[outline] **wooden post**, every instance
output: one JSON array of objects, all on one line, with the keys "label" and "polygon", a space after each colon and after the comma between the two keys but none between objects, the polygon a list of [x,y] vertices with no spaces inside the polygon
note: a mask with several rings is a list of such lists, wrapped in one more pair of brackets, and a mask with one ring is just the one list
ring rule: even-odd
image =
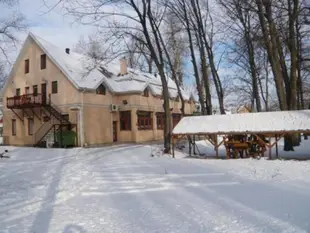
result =
[{"label": "wooden post", "polygon": [[189,143],[189,156],[191,156],[191,151],[192,145],[191,140],[192,142],[191,136],[189,136],[189,140],[190,138]]},{"label": "wooden post", "polygon": [[271,136],[269,136],[269,146],[268,144],[269,152],[269,159],[271,159],[272,152],[272,148],[271,144],[272,146],[271,141]]},{"label": "wooden post", "polygon": [[172,157],[175,158],[175,140],[173,135],[172,138]]},{"label": "wooden post", "polygon": [[195,139],[195,135],[193,135],[193,154],[196,155],[196,148]]},{"label": "wooden post", "polygon": [[219,136],[215,135],[215,142],[216,154],[216,158],[219,158],[219,155],[218,146],[219,148],[218,143],[218,137]]},{"label": "wooden post", "polygon": [[278,141],[277,134],[275,135],[276,145],[276,157],[278,160],[279,155],[278,157]]}]

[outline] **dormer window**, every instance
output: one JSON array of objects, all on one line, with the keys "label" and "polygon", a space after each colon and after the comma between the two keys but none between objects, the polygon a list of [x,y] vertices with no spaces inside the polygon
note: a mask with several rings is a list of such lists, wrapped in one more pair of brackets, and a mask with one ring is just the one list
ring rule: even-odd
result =
[{"label": "dormer window", "polygon": [[175,99],[176,102],[179,102],[180,100],[179,94]]},{"label": "dormer window", "polygon": [[106,89],[104,85],[102,83],[96,90],[96,94],[105,95],[106,95]]},{"label": "dormer window", "polygon": [[149,97],[149,92],[147,88],[143,91],[143,96],[145,97]]}]

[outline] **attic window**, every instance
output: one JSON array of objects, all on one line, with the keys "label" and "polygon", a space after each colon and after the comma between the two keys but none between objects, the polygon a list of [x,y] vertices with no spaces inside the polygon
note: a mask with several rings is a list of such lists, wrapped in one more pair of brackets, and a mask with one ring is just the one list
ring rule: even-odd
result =
[{"label": "attic window", "polygon": [[46,69],[46,54],[42,54],[40,58],[40,64],[41,70],[44,69]]},{"label": "attic window", "polygon": [[30,64],[29,59],[26,59],[25,62],[25,73],[29,73],[29,68]]},{"label": "attic window", "polygon": [[96,90],[96,94],[105,95],[106,95],[106,89],[104,85],[102,83]]},{"label": "attic window", "polygon": [[145,97],[149,97],[149,92],[147,88],[145,88],[145,90],[143,92],[143,96]]}]

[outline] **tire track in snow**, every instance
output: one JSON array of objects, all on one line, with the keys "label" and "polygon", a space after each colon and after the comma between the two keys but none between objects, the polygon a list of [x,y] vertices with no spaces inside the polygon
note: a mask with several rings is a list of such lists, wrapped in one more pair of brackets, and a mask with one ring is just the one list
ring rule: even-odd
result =
[{"label": "tire track in snow", "polygon": [[[253,226],[241,224],[234,216],[229,216],[224,211],[220,211],[217,207],[205,201],[201,201],[194,206],[190,204],[183,210],[181,206],[177,211],[175,208],[176,204],[182,206],[179,202],[186,200],[195,201],[196,197],[187,192],[183,189],[179,187],[174,187],[174,191],[180,195],[180,200],[176,201],[173,197],[173,190],[168,192],[167,191],[167,196],[163,196],[163,192],[166,193],[166,191],[160,191],[160,187],[157,191],[161,194],[159,199],[157,199],[157,193],[147,194],[142,190],[134,195],[126,195],[125,207],[129,203],[135,207],[140,206],[141,209],[138,210],[139,216],[131,216],[126,215],[122,218],[122,222],[132,222],[136,219],[136,223],[131,231],[126,230],[126,232],[189,232],[210,232],[210,228],[214,232],[240,232],[240,229],[251,229],[247,232],[257,232],[257,228],[253,230]],[[147,161],[142,160],[137,155],[126,159],[124,166],[127,162],[132,171],[135,168],[131,165],[134,161],[142,167],[149,167]],[[221,218],[221,222],[218,221],[218,217],[213,215],[213,213],[205,212],[204,206],[210,208],[210,204],[212,210],[216,210],[220,212]],[[133,177],[132,176],[129,182],[134,186],[140,185],[140,181]],[[124,174],[118,173],[114,173],[115,179],[119,180],[123,179]],[[145,225],[143,222],[154,223],[153,228]],[[168,185],[167,189],[171,189],[174,184],[170,184],[166,182],[162,185]],[[207,220],[209,225],[212,221],[212,227],[204,225]],[[190,211],[192,213],[190,217],[186,214]],[[116,206],[120,204],[120,203],[116,201]],[[159,176],[167,176],[159,174]],[[162,227],[162,229],[158,229],[158,227]],[[174,225],[171,227],[171,222]],[[141,230],[141,225],[144,227]],[[198,231],[194,231],[195,228]],[[147,185],[145,188],[148,189]]]},{"label": "tire track in snow", "polygon": [[267,213],[254,209],[243,204],[233,199],[223,195],[209,188],[205,187],[201,187],[196,189],[192,190],[192,192],[200,190],[203,193],[200,195],[204,196],[208,194],[214,197],[215,202],[224,208],[229,209],[236,213],[241,213],[244,217],[244,219],[251,217],[262,226],[267,229],[262,232],[271,232],[294,233],[292,232],[301,233],[306,233],[306,231],[294,225],[282,220],[267,214]]},{"label": "tire track in snow", "polygon": [[[101,158],[106,155],[107,152],[109,156],[111,153],[129,149],[135,146],[130,145],[130,146],[119,147],[119,146],[111,148],[102,150],[100,155],[97,154],[88,156],[87,157],[82,154],[86,150],[81,148],[77,151],[73,150],[67,150],[64,152],[69,152],[69,155],[63,155],[61,160],[57,160],[57,162],[47,163],[42,162],[35,164],[37,166],[43,164],[49,166],[45,169],[49,172],[53,166],[57,165],[61,162],[65,165],[64,169],[66,176],[53,178],[48,180],[48,183],[54,182],[58,180],[66,179],[70,179],[75,176],[77,171],[79,171],[81,167],[85,166],[85,161],[91,161],[98,158],[98,156]],[[0,219],[0,223],[5,223],[18,220],[29,216],[33,214],[36,214],[43,201],[47,201],[54,194],[50,194],[50,195],[40,199],[33,198],[29,200],[10,205],[6,203],[5,206],[1,206]],[[53,206],[62,204],[71,199],[72,199],[82,191],[84,185],[81,186],[77,181],[75,185],[69,185],[69,188],[73,186],[78,188],[71,190],[67,190],[65,189],[57,193],[57,199],[55,203],[47,203],[44,207],[45,209]],[[30,183],[25,185],[25,181],[20,181],[13,184],[16,186],[23,186],[23,189],[26,190],[35,187],[35,183]],[[13,216],[7,216],[9,211],[19,211]],[[47,180],[40,182],[35,182],[38,184],[46,184]],[[37,168],[33,168],[34,173]],[[70,154],[70,152],[73,153],[75,154]],[[74,160],[71,158],[75,158]]]}]

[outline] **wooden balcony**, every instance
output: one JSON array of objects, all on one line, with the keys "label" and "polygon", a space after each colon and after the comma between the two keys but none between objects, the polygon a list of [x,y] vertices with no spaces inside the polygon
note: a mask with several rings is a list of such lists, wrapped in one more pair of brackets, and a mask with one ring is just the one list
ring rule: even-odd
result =
[{"label": "wooden balcony", "polygon": [[47,105],[47,97],[43,97],[42,94],[26,94],[24,95],[17,96],[11,97],[7,97],[7,108],[12,109],[18,109],[31,108],[43,106]]}]

